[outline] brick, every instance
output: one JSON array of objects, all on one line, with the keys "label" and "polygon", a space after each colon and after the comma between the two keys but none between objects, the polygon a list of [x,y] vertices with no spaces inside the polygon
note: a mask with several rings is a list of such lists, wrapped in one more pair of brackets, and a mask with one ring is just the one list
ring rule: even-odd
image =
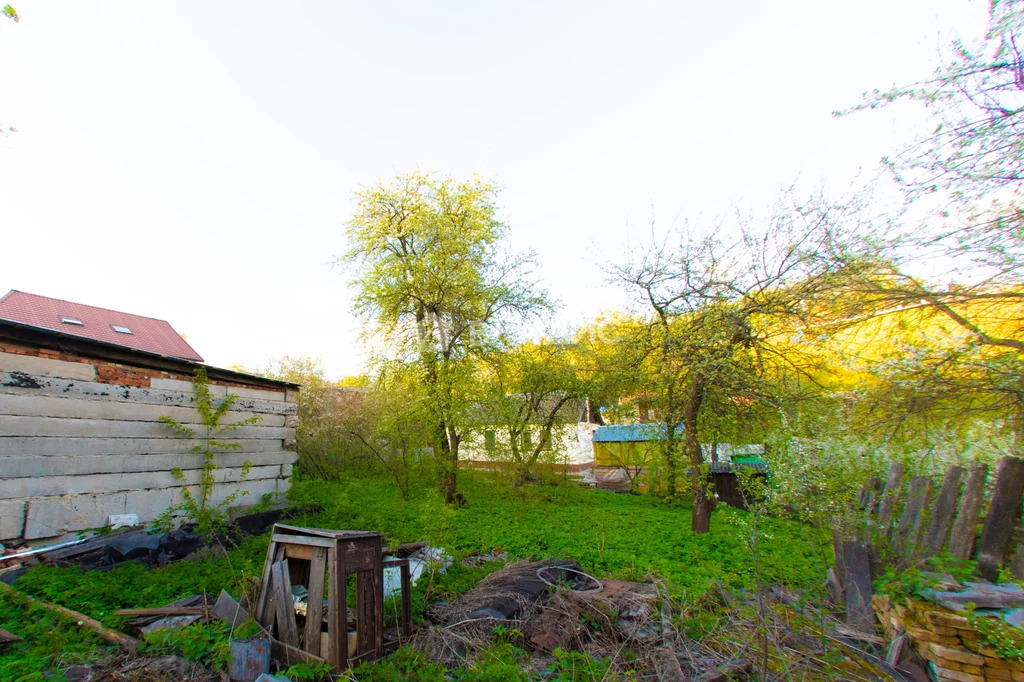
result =
[{"label": "brick", "polygon": [[985,659],[981,656],[972,652],[957,648],[952,648],[936,643],[931,643],[930,648],[936,655],[945,659],[977,666],[981,666],[985,664]]},{"label": "brick", "polygon": [[937,675],[940,680],[954,682],[984,682],[984,677],[977,675],[957,670],[948,669],[936,666],[935,670]]},{"label": "brick", "polygon": [[950,646],[958,646],[960,642],[959,638],[935,634],[923,629],[914,627],[908,626],[907,631],[913,639],[923,642],[935,643]]},{"label": "brick", "polygon": [[986,680],[996,680],[1001,681],[1008,680],[1012,680],[1012,675],[1011,671],[1007,670],[996,669],[985,667],[984,672]]}]

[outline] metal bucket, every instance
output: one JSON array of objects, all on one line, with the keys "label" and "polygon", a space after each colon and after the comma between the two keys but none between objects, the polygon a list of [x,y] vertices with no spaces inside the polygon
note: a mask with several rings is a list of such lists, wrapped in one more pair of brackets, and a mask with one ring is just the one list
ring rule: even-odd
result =
[{"label": "metal bucket", "polygon": [[270,672],[271,640],[267,638],[252,638],[254,639],[237,640],[233,639],[229,641],[231,656],[228,672],[232,682],[253,682],[263,673]]}]

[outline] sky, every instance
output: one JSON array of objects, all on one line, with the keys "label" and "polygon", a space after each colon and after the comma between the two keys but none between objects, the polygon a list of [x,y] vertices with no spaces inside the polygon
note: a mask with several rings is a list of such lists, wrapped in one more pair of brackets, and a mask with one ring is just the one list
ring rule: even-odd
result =
[{"label": "sky", "polygon": [[352,2],[317,0],[289,3],[256,0],[187,2],[11,0],[22,21],[0,21],[0,125],[18,130],[0,137],[0,293],[13,289],[170,320],[210,365],[260,367],[283,354],[320,356],[330,377],[360,373],[366,361],[360,321],[351,312],[350,274],[333,262],[345,250],[344,231],[357,189],[417,168],[464,177],[475,173],[501,184],[500,206],[514,249],[535,251],[541,282],[562,307],[544,324],[562,330],[629,304],[623,292],[608,281],[607,268],[630,243],[684,219],[708,222],[736,206],[763,207],[789,184],[842,190],[876,171],[880,160],[927,123],[905,105],[835,119],[831,112],[855,105],[864,91],[913,81],[932,73],[949,38],[983,31],[987,2],[959,0],[730,2]]}]

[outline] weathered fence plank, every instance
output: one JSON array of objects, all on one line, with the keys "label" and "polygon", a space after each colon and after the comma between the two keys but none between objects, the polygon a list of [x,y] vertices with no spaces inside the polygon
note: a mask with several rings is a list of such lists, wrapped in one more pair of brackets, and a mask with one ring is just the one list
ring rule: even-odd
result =
[{"label": "weathered fence plank", "polygon": [[948,551],[951,556],[964,560],[968,559],[973,549],[977,533],[976,528],[981,509],[985,481],[988,471],[988,465],[983,463],[975,463],[970,466],[967,480],[965,484],[958,511],[949,540]]},{"label": "weathered fence plank", "polygon": [[947,472],[933,509],[923,541],[923,545],[928,554],[935,554],[941,552],[945,544],[952,524],[957,502],[960,492],[960,482],[965,470],[958,466],[952,466]]},{"label": "weathered fence plank", "polygon": [[930,485],[929,479],[922,476],[912,478],[908,491],[904,509],[893,535],[893,547],[904,556],[908,556],[915,550],[919,540],[923,519],[922,513],[927,502]]},{"label": "weathered fence plank", "polygon": [[901,462],[894,462],[889,470],[883,495],[879,505],[878,518],[878,529],[881,534],[888,537],[890,532],[895,504],[900,488],[903,471]]},{"label": "weathered fence plank", "polygon": [[868,551],[864,543],[856,541],[846,541],[843,549],[844,561],[844,567],[847,578],[845,590],[846,616],[847,623],[856,629],[863,632],[874,632],[874,614],[871,602],[873,592]]},{"label": "weathered fence plank", "polygon": [[995,582],[998,576],[999,568],[1005,563],[1014,529],[1021,517],[1021,502],[1024,495],[1024,460],[1008,455],[1000,461],[991,505],[986,517],[981,536],[978,542],[977,564],[979,574],[986,579]]}]

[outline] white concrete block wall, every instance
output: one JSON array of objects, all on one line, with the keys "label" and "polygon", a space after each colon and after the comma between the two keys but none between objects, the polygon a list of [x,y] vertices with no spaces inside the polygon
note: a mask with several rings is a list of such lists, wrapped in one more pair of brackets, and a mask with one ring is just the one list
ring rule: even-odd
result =
[{"label": "white concrete block wall", "polygon": [[[147,388],[97,382],[97,367],[93,364],[0,352],[0,541],[9,544],[24,539],[35,544],[104,525],[111,514],[135,513],[148,522],[182,499],[182,486],[196,484],[204,459],[191,448],[202,441],[179,437],[157,420],[164,415],[199,428],[190,382],[154,377]],[[240,397],[225,421],[237,421],[259,414],[261,422],[225,434],[221,440],[238,444],[240,448],[219,453],[214,504],[241,489],[249,493],[234,500],[236,505],[256,504],[265,493],[285,492],[296,454],[292,451],[297,423],[295,390],[212,386],[215,397],[233,393]],[[184,482],[172,475],[173,468],[183,469]],[[244,462],[253,464],[244,480],[241,475]]]},{"label": "white concrete block wall", "polygon": [[[575,466],[591,464],[594,460],[594,455],[592,441],[597,425],[583,422],[578,423],[556,424],[552,430],[552,450],[556,453],[554,463]],[[502,453],[511,452],[507,431],[498,426],[473,430],[461,446],[461,459],[472,462],[500,462],[507,458],[507,453],[503,458]],[[486,447],[485,431],[494,431],[495,445],[493,451]],[[539,427],[533,426],[531,430],[531,439],[534,444],[539,440],[541,431]]]}]

